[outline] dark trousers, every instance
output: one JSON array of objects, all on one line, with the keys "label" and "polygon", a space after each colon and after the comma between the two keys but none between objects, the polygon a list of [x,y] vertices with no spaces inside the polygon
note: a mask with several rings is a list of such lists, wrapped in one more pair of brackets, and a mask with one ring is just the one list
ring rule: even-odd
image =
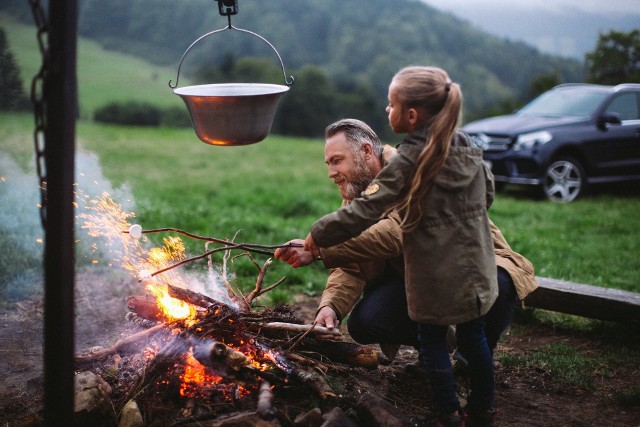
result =
[{"label": "dark trousers", "polygon": [[486,328],[486,337],[489,348],[493,353],[502,334],[507,327],[512,322],[516,304],[518,300],[518,296],[511,277],[505,269],[498,267],[497,275],[498,279],[498,285],[499,291],[498,296],[492,307],[485,316]]},{"label": "dark trousers", "polygon": [[[408,317],[405,287],[403,277],[392,269],[388,267],[383,277],[375,283],[368,285],[364,292],[362,299],[355,305],[347,320],[348,332],[355,341],[362,344],[385,343],[407,345],[417,347],[418,324]],[[498,280],[499,294],[496,301],[485,317],[487,342],[492,353],[502,333],[512,321],[518,297],[512,280],[507,271],[498,266]]]},{"label": "dark trousers", "polygon": [[[484,316],[456,326],[457,341],[459,348],[464,354],[469,364],[470,392],[466,408],[469,413],[481,413],[492,408],[493,404],[494,383],[493,358],[486,341]],[[419,324],[419,337],[420,351],[423,363],[428,373],[428,377],[434,393],[434,401],[437,411],[442,414],[449,414],[459,409],[460,404],[456,394],[456,385],[446,339],[447,326],[424,324]]]},{"label": "dark trousers", "polygon": [[360,301],[354,307],[349,315],[347,322],[349,333],[356,342],[363,344],[383,343],[409,345],[417,347],[418,324],[409,318],[403,277],[392,269],[388,267],[380,280],[367,286]]}]

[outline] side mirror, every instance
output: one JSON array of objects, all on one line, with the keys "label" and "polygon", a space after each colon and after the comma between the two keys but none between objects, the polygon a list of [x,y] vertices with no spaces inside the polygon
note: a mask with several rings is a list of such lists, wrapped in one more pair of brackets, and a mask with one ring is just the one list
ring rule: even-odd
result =
[{"label": "side mirror", "polygon": [[598,118],[597,123],[598,128],[602,129],[606,129],[606,124],[621,124],[622,120],[620,114],[615,112],[606,112]]}]

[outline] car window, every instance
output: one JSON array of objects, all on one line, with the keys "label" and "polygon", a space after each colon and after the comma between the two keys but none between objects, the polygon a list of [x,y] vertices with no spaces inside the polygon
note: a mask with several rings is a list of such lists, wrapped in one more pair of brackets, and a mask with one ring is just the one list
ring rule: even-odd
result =
[{"label": "car window", "polygon": [[591,115],[601,103],[603,99],[607,96],[606,92],[580,88],[567,88],[559,90],[551,91],[545,93],[524,106],[519,112],[521,114],[526,114],[552,116],[568,116],[585,117]]},{"label": "car window", "polygon": [[626,120],[635,120],[640,119],[640,116],[638,110],[638,101],[635,93],[624,93],[616,96],[609,105],[606,112],[611,113],[618,113],[623,121]]}]

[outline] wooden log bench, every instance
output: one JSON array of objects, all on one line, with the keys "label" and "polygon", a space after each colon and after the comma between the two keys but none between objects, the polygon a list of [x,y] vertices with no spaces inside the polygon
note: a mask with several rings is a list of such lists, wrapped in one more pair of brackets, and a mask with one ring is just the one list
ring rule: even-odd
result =
[{"label": "wooden log bench", "polygon": [[595,319],[612,321],[640,323],[640,293],[636,293],[615,289],[575,283],[550,278],[536,277],[540,286],[525,299],[525,306],[570,314]]}]

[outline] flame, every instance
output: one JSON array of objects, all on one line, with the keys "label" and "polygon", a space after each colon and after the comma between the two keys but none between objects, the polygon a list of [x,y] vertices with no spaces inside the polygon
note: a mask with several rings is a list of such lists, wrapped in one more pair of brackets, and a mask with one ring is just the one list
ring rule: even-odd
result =
[{"label": "flame", "polygon": [[[197,312],[196,308],[185,302],[171,297],[168,293],[166,284],[171,283],[172,285],[186,287],[188,282],[176,271],[172,270],[162,274],[162,278],[152,277],[148,271],[155,271],[163,269],[186,258],[186,252],[184,244],[179,237],[167,237],[163,239],[163,246],[146,249],[142,246],[147,240],[135,239],[121,231],[129,229],[132,224],[128,221],[136,216],[134,212],[124,212],[121,206],[112,199],[108,193],[104,192],[98,199],[94,200],[83,194],[80,190],[76,190],[76,198],[83,202],[84,211],[77,216],[83,220],[82,228],[87,230],[90,237],[103,238],[103,243],[108,250],[121,264],[123,268],[131,273],[136,279],[142,276],[147,291],[156,298],[157,302],[163,313],[169,321],[180,320],[188,324],[193,323]],[[98,245],[93,244],[91,248],[95,253],[99,251]],[[98,261],[93,259],[91,263],[97,265]]]},{"label": "flame", "polygon": [[222,377],[214,374],[198,361],[193,355],[192,347],[187,354],[182,374],[179,376],[181,383],[179,392],[180,396],[190,398],[201,397],[205,397],[204,394],[215,386],[219,384],[223,381]]},{"label": "flame", "polygon": [[[94,254],[106,249],[113,260],[117,262],[137,280],[142,282],[146,291],[156,299],[157,304],[168,322],[178,321],[187,326],[191,326],[197,322],[200,309],[184,301],[172,297],[169,293],[168,284],[189,289],[190,280],[177,269],[171,269],[159,274],[149,273],[162,270],[187,258],[184,242],[178,237],[165,237],[161,246],[148,249],[149,240],[144,234],[135,236],[123,231],[129,230],[132,225],[130,220],[136,216],[134,212],[126,212],[105,192],[96,200],[92,200],[76,188],[77,207],[80,212],[78,218],[82,220],[81,228],[86,229],[90,237],[101,239],[99,244],[90,245]],[[184,356],[184,362],[178,363],[172,368],[180,373],[180,396],[187,398],[210,398],[214,392],[226,399],[240,398],[251,393],[248,389],[226,381],[196,360],[191,349]],[[234,347],[245,354],[251,361],[252,365],[261,370],[269,369],[268,362],[275,361],[276,355],[259,351],[254,345],[241,340]],[[149,360],[155,358],[159,351],[158,345],[150,344],[144,351],[143,356]],[[97,264],[99,258],[95,256],[90,262]],[[110,266],[117,263],[99,263]]]}]

